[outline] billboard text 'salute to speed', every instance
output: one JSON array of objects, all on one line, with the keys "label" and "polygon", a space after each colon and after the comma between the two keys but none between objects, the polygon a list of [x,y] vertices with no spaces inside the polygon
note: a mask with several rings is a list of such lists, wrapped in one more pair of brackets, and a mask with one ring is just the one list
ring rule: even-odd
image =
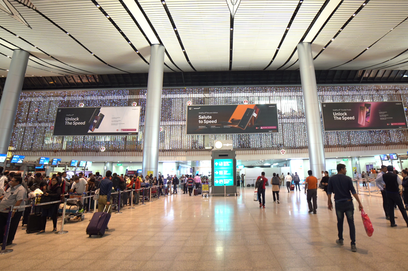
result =
[{"label": "billboard text 'salute to speed'", "polygon": [[139,106],[134,106],[130,107],[94,107],[72,108],[58,108],[53,133],[54,136],[78,135],[114,135],[123,134],[121,135],[137,134],[139,130],[140,108]]},{"label": "billboard text 'salute to speed'", "polygon": [[278,132],[277,104],[243,104],[241,105],[198,105],[188,106],[187,115],[187,134],[227,134],[250,133],[261,133]]},{"label": "billboard text 'salute to speed'", "polygon": [[402,102],[363,102],[349,103],[343,102],[345,103],[322,103],[322,110],[324,127],[325,131],[359,130],[398,129],[406,129],[407,127],[406,119],[404,109]]}]

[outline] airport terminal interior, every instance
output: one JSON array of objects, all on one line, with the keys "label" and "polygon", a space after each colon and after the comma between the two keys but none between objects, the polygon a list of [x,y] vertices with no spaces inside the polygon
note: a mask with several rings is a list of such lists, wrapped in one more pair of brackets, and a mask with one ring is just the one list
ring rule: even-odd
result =
[{"label": "airport terminal interior", "polygon": [[[11,211],[0,208],[1,242],[0,267],[5,270],[280,270],[406,270],[408,228],[401,211],[395,208],[395,228],[383,211],[385,189],[375,181],[382,167],[388,166],[403,178],[408,164],[408,38],[408,2],[403,0],[77,0],[1,0],[0,5],[0,143],[0,205],[11,204],[16,181],[9,172],[23,179],[25,212],[16,208],[16,217],[21,216],[12,243],[7,232],[15,227]],[[336,210],[328,210],[328,194],[317,187],[317,211],[309,210],[305,182],[310,169],[320,185],[325,170],[329,177],[338,175],[338,164],[345,165],[350,180],[374,229],[372,236],[366,232],[357,201],[353,200],[357,252],[351,247],[348,223],[344,220],[344,245],[338,245]],[[102,180],[109,172],[117,173],[107,182],[113,184],[110,215],[105,234],[89,235],[86,227],[109,216],[97,208],[106,197]],[[292,181],[279,183],[279,200],[273,199],[272,177],[275,172],[279,177],[299,175],[300,189]],[[258,203],[258,180],[263,171],[267,180],[264,207]],[[53,203],[47,203],[45,194],[61,185],[65,193]],[[408,208],[408,193],[401,184],[397,198]],[[67,187],[80,174],[85,176],[86,186]],[[35,217],[46,223],[45,233],[33,226]],[[188,175],[196,178],[191,184],[191,195],[184,190]],[[58,217],[55,232],[48,218]],[[64,172],[62,176],[53,184],[53,176]]]}]

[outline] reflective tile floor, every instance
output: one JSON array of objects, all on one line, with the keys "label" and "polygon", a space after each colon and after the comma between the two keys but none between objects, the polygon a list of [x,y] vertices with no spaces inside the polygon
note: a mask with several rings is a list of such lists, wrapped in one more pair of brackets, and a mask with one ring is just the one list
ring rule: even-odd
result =
[{"label": "reflective tile floor", "polygon": [[124,208],[122,213],[112,215],[107,234],[102,238],[89,238],[84,231],[92,214],[86,214],[85,221],[66,225],[67,234],[59,235],[50,232],[52,223],[48,221],[46,234],[27,234],[19,226],[14,245],[10,246],[14,251],[10,254],[0,255],[0,266],[2,270],[331,270],[408,270],[408,229],[404,224],[400,212],[396,211],[398,228],[391,228],[382,211],[382,200],[380,194],[361,193],[363,204],[373,223],[375,231],[371,238],[366,235],[359,211],[355,213],[358,252],[354,253],[350,251],[348,227],[345,221],[345,246],[336,246],[337,233],[335,212],[327,210],[327,196],[319,189],[317,214],[309,214],[305,194],[301,192],[287,192],[285,188],[281,189],[280,204],[273,203],[270,186],[266,194],[266,209],[260,209],[258,203],[253,200],[253,188],[243,188],[239,197],[215,197],[205,198],[180,194],[161,198],[143,206],[139,205],[134,209]]}]

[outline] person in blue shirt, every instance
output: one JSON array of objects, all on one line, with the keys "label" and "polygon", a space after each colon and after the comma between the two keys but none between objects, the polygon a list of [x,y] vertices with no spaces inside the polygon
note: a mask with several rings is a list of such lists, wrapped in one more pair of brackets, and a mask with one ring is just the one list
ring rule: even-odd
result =
[{"label": "person in blue shirt", "polygon": [[[112,203],[110,202],[111,196],[112,186],[113,186],[112,182],[110,179],[112,175],[112,172],[108,170],[106,173],[106,177],[100,181],[99,189],[100,187],[100,189],[98,201],[98,211],[102,213],[106,205],[107,206],[108,206]],[[107,207],[109,212],[111,212],[111,208]]]},{"label": "person in blue shirt", "polygon": [[346,166],[343,164],[338,164],[337,167],[338,174],[332,176],[329,180],[327,193],[328,195],[328,207],[331,211],[333,208],[331,197],[332,193],[335,193],[334,199],[336,204],[335,207],[337,218],[338,237],[339,239],[335,241],[339,245],[343,245],[343,233],[344,215],[346,215],[350,230],[351,246],[351,251],[356,253],[357,249],[356,246],[354,218],[354,208],[352,199],[352,195],[356,199],[359,204],[359,211],[363,210],[363,207],[353,185],[351,177],[346,176]]}]

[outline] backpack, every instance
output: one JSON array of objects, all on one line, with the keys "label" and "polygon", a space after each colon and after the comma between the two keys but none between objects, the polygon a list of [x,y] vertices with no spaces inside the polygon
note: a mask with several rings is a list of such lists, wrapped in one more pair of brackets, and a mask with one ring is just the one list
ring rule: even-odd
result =
[{"label": "backpack", "polygon": [[255,187],[258,189],[263,189],[263,177],[259,176],[256,182]]},{"label": "backpack", "polygon": [[119,185],[118,186],[121,191],[124,191],[126,188],[126,182],[125,182],[121,180],[119,180]]}]

